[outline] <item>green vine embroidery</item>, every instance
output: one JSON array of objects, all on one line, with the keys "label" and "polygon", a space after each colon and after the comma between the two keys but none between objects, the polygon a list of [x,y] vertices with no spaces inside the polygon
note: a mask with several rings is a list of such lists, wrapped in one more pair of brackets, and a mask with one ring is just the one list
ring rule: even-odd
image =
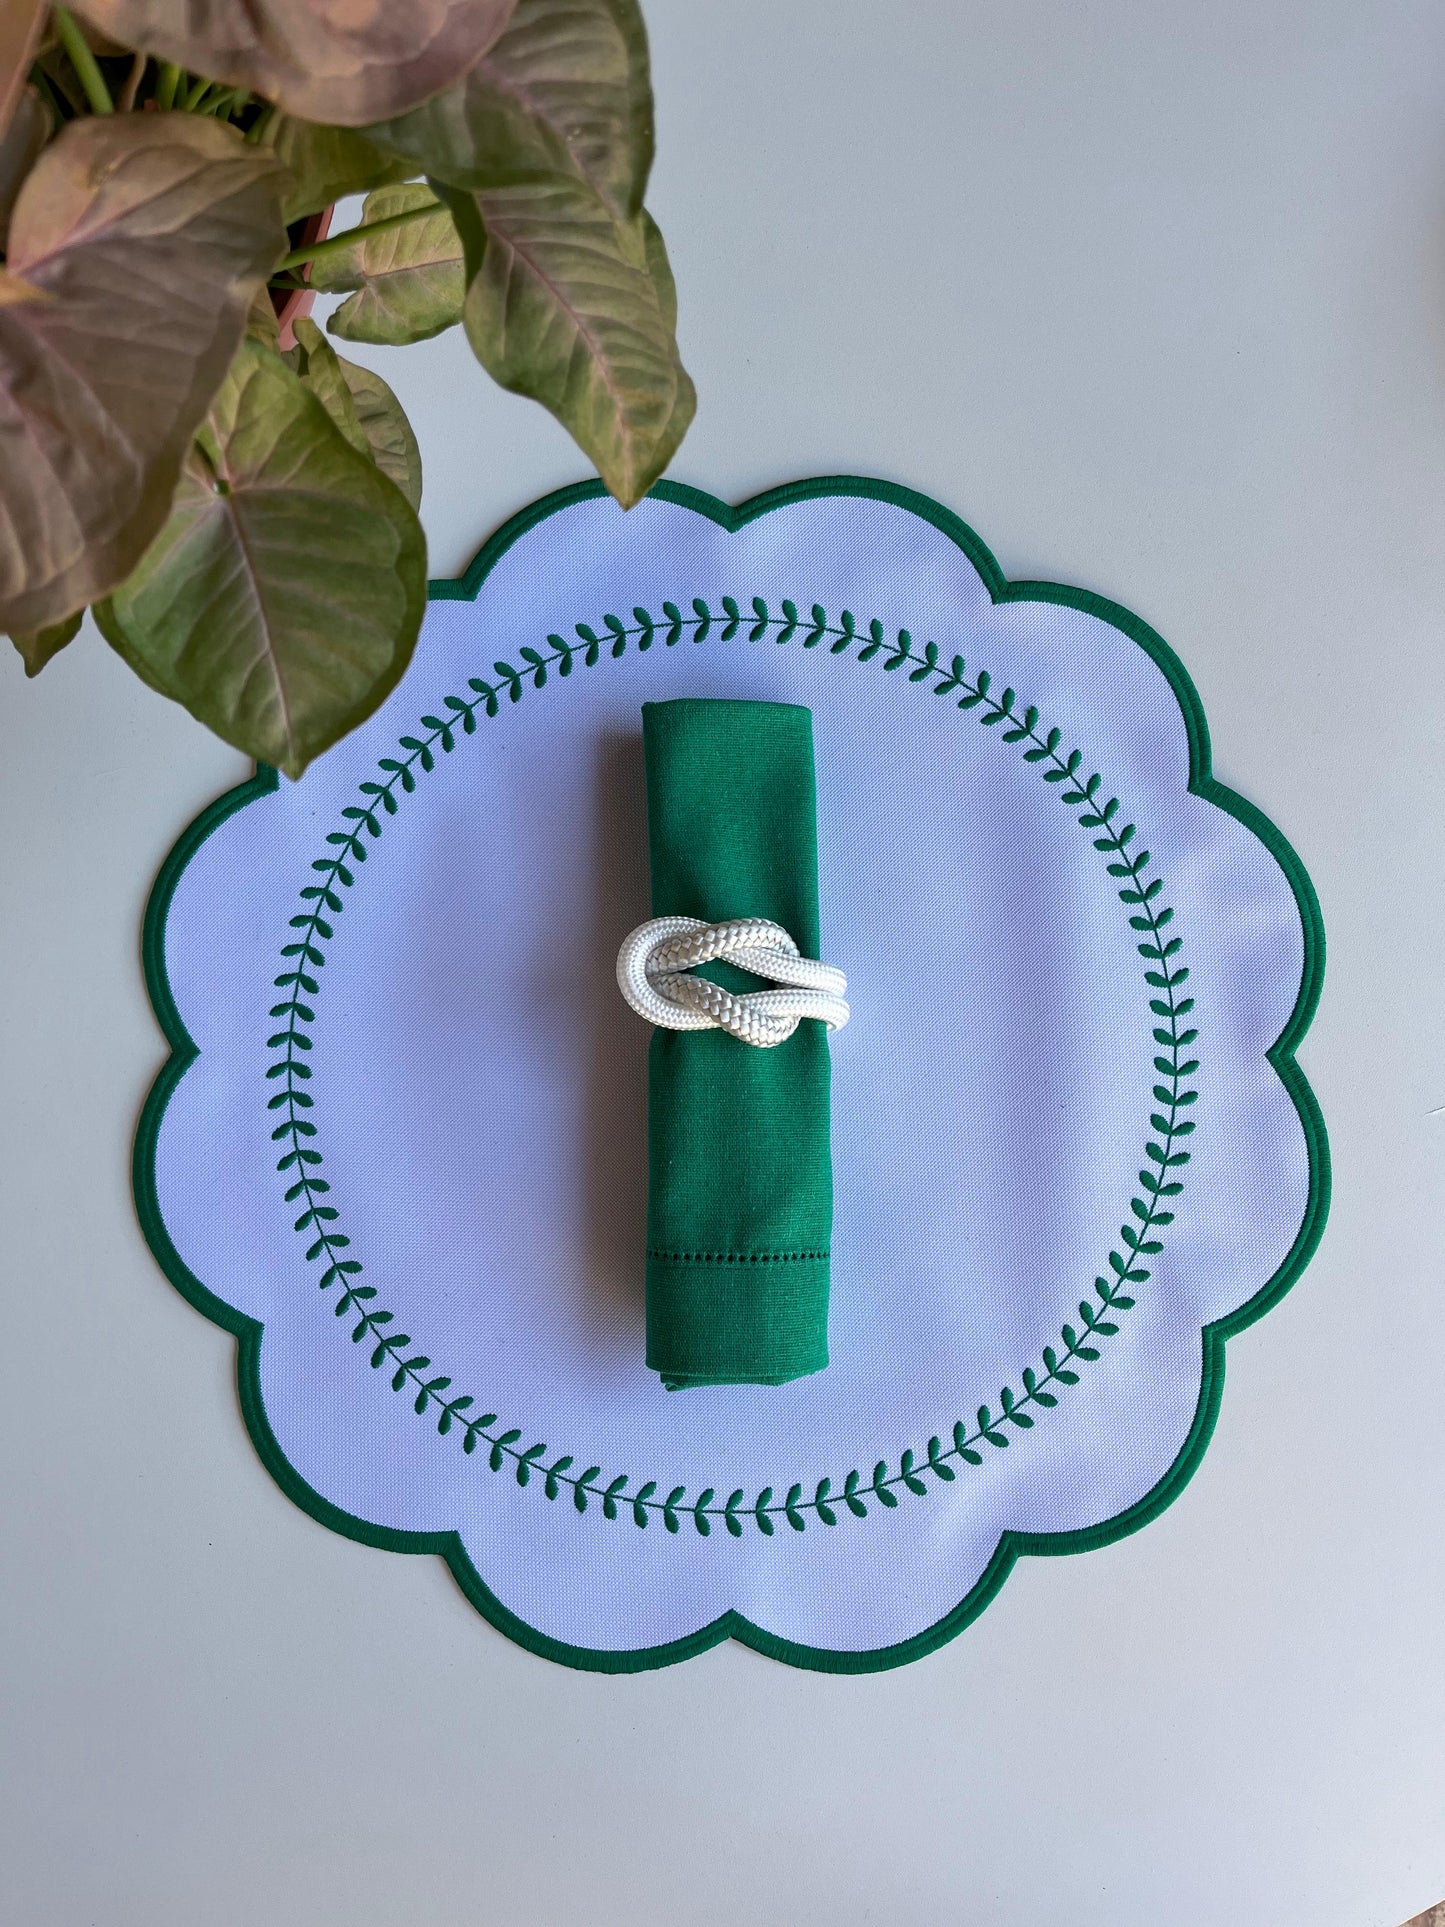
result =
[{"label": "green vine embroidery", "polygon": [[[521,665],[496,660],[492,680],[469,678],[471,698],[445,697],[446,716],[424,715],[420,734],[400,738],[401,756],[378,759],[382,779],[359,785],[362,802],[341,812],[347,827],[326,836],[330,854],[312,861],[317,880],[300,892],[306,908],[289,920],[295,936],[281,951],[289,967],[273,981],[285,996],[269,1013],[281,1025],[267,1041],[278,1054],[265,1075],[279,1084],[267,1108],[282,1115],[271,1136],[285,1147],[277,1168],[288,1176],[287,1202],[301,1206],[293,1229],[307,1238],[306,1260],[321,1266],[320,1288],[337,1291],[336,1317],[356,1313],[353,1342],[370,1342],[373,1369],[389,1368],[393,1391],[411,1396],[417,1415],[434,1414],[440,1436],[456,1431],[468,1455],[483,1447],[494,1473],[510,1467],[520,1487],[537,1477],[549,1501],[568,1491],[579,1514],[595,1500],[608,1521],[627,1511],[638,1528],[655,1516],[674,1534],[686,1518],[703,1538],[719,1523],[736,1539],[750,1526],[771,1537],[779,1519],[801,1533],[811,1520],[833,1527],[844,1510],[861,1520],[871,1503],[894,1509],[901,1489],[918,1498],[999,1450],[1079,1380],[1078,1366],[1100,1358],[1099,1342],[1118,1333],[1116,1316],[1135,1305],[1130,1288],[1147,1280],[1191,1154],[1182,1144],[1194,1130],[1195,1029],[1186,1026],[1194,999],[1181,994],[1188,977],[1158,876],[1145,880],[1151,859],[1096,772],[1083,778],[1080,750],[1063,751],[1057,726],[1041,732],[1038,709],[1020,706],[1012,687],[995,696],[987,670],[970,675],[961,655],[946,662],[932,640],[917,652],[907,629],[890,637],[877,619],[862,629],[846,609],[835,625],[817,603],[806,617],[786,598],[776,616],[759,596],[745,615],[735,598],[723,596],[720,616],[696,598],[690,615],[664,601],[661,621],[639,606],[631,626],[609,612],[598,629],[579,622],[573,641],[551,633],[547,650],[520,648]],[[683,1484],[661,1495],[653,1478],[630,1490],[626,1472],[602,1485],[603,1469],[563,1454],[548,1462],[545,1442],[522,1445],[523,1431],[476,1407],[471,1393],[449,1397],[453,1384],[375,1302],[329,1200],[308,1085],[318,971],[368,846],[424,773],[499,707],[603,657],[706,639],[715,629],[720,637],[792,643],[874,661],[970,711],[1033,764],[1092,838],[1130,913],[1152,998],[1156,1108],[1135,1195],[1104,1275],[1059,1337],[998,1399],[917,1449],[846,1474],[839,1487],[825,1475],[809,1495],[795,1482],[780,1499],[770,1485],[751,1497],[740,1487],[721,1502],[712,1486],[691,1497]]]}]

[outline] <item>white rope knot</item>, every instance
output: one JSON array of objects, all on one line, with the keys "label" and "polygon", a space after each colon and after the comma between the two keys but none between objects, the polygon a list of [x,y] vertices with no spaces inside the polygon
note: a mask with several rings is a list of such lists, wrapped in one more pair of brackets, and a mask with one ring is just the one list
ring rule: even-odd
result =
[{"label": "white rope knot", "polygon": [[[678,1030],[721,1028],[745,1043],[762,1048],[774,1047],[790,1038],[803,1018],[819,1019],[832,1031],[849,1022],[844,972],[801,956],[793,938],[779,925],[767,919],[749,918],[710,924],[687,916],[665,916],[643,923],[624,941],[617,959],[617,981],[624,997],[634,1011],[656,1026]],[[691,972],[691,967],[722,959],[767,980],[774,988],[737,994]]]}]

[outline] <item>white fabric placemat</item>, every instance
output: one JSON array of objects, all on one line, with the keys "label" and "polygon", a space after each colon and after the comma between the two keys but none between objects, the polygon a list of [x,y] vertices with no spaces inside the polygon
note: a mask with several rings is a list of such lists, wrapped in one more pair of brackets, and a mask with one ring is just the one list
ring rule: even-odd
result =
[{"label": "white fabric placemat", "polygon": [[[524,1645],[570,1664],[614,1671],[673,1662],[730,1635],[795,1664],[858,1671],[905,1662],[955,1634],[993,1598],[1019,1553],[1085,1551],[1146,1523],[1189,1479],[1218,1416],[1226,1340],[1287,1290],[1321,1233],[1328,1191],[1324,1129],[1292,1054],[1317,998],[1324,948],[1313,891],[1281,835],[1210,777],[1207,729],[1186,673],[1144,623],[1086,593],[1003,581],[979,539],[933,502],[889,485],[833,479],[782,489],[736,510],[671,484],[625,516],[592,484],[549,498],[506,525],[459,583],[439,585],[412,668],[379,713],[293,785],[263,772],[192,825],[157,882],[146,933],[151,992],[175,1050],[144,1114],[135,1167],[142,1222],[172,1280],[240,1340],[241,1403],[255,1443],[285,1491],[327,1524],[380,1547],[443,1554],[477,1607]],[[829,1368],[790,1385],[667,1392],[643,1363],[646,1029],[622,1004],[611,971],[620,939],[649,913],[639,705],[681,695],[803,702],[814,713],[823,954],[847,972],[853,1021],[832,1040],[835,1216]]]}]

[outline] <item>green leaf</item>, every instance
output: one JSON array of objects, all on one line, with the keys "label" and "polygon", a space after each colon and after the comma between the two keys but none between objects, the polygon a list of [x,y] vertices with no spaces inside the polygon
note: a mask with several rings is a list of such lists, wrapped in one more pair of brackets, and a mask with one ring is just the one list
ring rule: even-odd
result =
[{"label": "green leaf", "polygon": [[[427,339],[462,321],[466,281],[461,240],[450,212],[424,183],[384,187],[368,196],[354,242],[345,249],[319,258],[312,264],[311,283],[324,293],[355,290],[328,321],[328,330],[342,339],[402,346]],[[418,218],[368,237],[366,226],[415,209]]]},{"label": "green leaf", "polygon": [[92,0],[85,0],[86,19],[121,44],[265,97],[288,112],[319,122],[357,126],[405,111],[450,84],[486,51],[510,19],[515,0],[407,0],[407,4],[298,4],[295,0]]},{"label": "green leaf", "polygon": [[178,114],[91,116],[70,122],[42,154],[16,199],[0,291],[0,630],[31,632],[52,626],[124,579],[162,527],[194,433],[243,336],[248,303],[285,248],[279,205],[283,176],[274,160],[213,120]]},{"label": "green leaf", "polygon": [[373,371],[338,356],[340,368],[351,395],[357,421],[369,444],[371,456],[381,473],[398,488],[414,511],[419,507],[422,493],[422,468],[420,450],[413,431],[397,397],[383,379]]},{"label": "green leaf", "polygon": [[279,356],[249,341],[237,356],[185,468],[170,520],[132,577],[96,613],[105,636],[148,682],[184,705],[225,739],[293,775],[371,712],[395,685],[409,660],[426,601],[425,543],[416,516],[397,488],[346,442],[321,404]]},{"label": "green leaf", "polygon": [[279,324],[269,289],[264,283],[257,287],[247,311],[245,325],[245,337],[257,340],[264,346],[277,350],[279,341]]},{"label": "green leaf", "polygon": [[477,357],[501,386],[541,402],[572,434],[623,507],[636,503],[666,468],[694,413],[695,395],[674,341],[675,291],[660,234],[645,214],[623,223],[584,182],[559,176],[480,194],[441,188],[463,239],[469,283],[463,311],[464,328]]},{"label": "green leaf", "polygon": [[314,322],[302,316],[293,324],[297,347],[286,358],[323,405],[350,444],[371,460],[401,491],[414,510],[419,507],[422,483],[420,453],[413,431],[395,395],[381,377],[370,370],[339,357]]},{"label": "green leaf", "polygon": [[464,245],[468,291],[462,317],[475,352],[500,385],[543,402],[573,434],[624,507],[637,500],[664,469],[691,419],[696,400],[674,345],[675,291],[660,234],[641,206],[652,153],[652,110],[645,35],[635,0],[523,0],[510,27],[461,82],[411,114],[371,129],[371,136],[423,166],[452,211]]},{"label": "green leaf", "polygon": [[[405,179],[417,169],[406,159],[383,148],[355,129],[331,126],[284,115],[279,117],[268,145],[289,174],[284,203],[284,218],[288,225],[328,207],[345,196],[365,192]],[[311,281],[316,282],[317,263],[313,268]]]},{"label": "green leaf", "polygon": [[15,634],[10,638],[22,658],[27,677],[35,677],[49,661],[73,640],[82,625],[84,614],[83,609],[59,623],[35,632]]},{"label": "green leaf", "polygon": [[299,376],[306,387],[322,404],[334,424],[351,446],[364,456],[370,456],[370,445],[360,425],[349,387],[342,372],[340,359],[314,322],[302,316],[295,325],[296,348],[282,357]]},{"label": "green leaf", "polygon": [[653,114],[645,30],[636,0],[521,0],[509,26],[461,81],[408,114],[372,130],[372,135],[433,176],[476,193],[550,175],[575,176],[621,220],[632,221],[640,212],[653,152]]}]

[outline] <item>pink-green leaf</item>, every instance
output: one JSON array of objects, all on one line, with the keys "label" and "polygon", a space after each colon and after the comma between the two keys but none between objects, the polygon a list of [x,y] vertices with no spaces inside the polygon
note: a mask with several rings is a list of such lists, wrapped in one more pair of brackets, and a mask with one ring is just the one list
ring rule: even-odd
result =
[{"label": "pink-green leaf", "polygon": [[[400,346],[424,340],[461,321],[465,284],[462,245],[450,213],[424,184],[384,187],[368,197],[353,246],[317,259],[312,268],[312,284],[324,292],[355,291],[328,320],[328,331],[343,339]],[[406,211],[417,211],[418,218],[368,237],[365,226]]]},{"label": "pink-green leaf", "polygon": [[27,677],[32,678],[39,674],[49,661],[75,638],[83,622],[84,611],[78,611],[60,623],[34,632],[23,632],[11,636],[14,647],[22,657]]},{"label": "pink-green leaf", "polygon": [[369,457],[370,445],[360,425],[350,390],[343,373],[340,359],[314,322],[303,316],[295,323],[296,346],[282,357],[326,409],[334,424],[353,448]]},{"label": "pink-green leaf", "polygon": [[370,131],[376,139],[406,155],[430,175],[472,190],[496,189],[551,174],[577,175],[619,217],[627,221],[639,214],[653,152],[653,116],[646,34],[636,0],[519,0],[508,28],[463,79],[409,114]]},{"label": "pink-green leaf", "polygon": [[136,114],[71,121],[43,153],[21,188],[11,221],[8,260],[0,275],[0,629],[29,632],[52,626],[127,576],[164,522],[182,461],[242,336],[248,303],[286,246],[279,205],[283,174],[273,159],[213,120],[180,114]]},{"label": "pink-green leaf", "polygon": [[419,508],[422,486],[420,451],[414,433],[393,391],[378,374],[338,356],[324,335],[308,317],[295,322],[296,349],[287,358],[316,395],[351,445],[374,460],[381,471],[399,488],[413,509]]},{"label": "pink-green leaf", "polygon": [[178,701],[224,739],[296,776],[310,760],[372,712],[395,685],[411,656],[427,597],[425,542],[413,509],[369,457],[352,447],[316,396],[276,352],[248,339],[236,356],[185,466],[170,518],[132,577],[95,611],[104,636],[148,683]]},{"label": "pink-green leaf", "polygon": [[381,472],[400,490],[414,510],[419,508],[422,494],[422,466],[420,450],[410,424],[396,396],[382,378],[373,371],[338,356],[339,364],[350,391],[359,424],[370,445],[371,455]]},{"label": "pink-green leaf", "polygon": [[464,328],[479,360],[502,386],[540,401],[569,430],[624,508],[638,501],[667,466],[692,417],[696,399],[674,340],[675,292],[661,237],[646,215],[625,223],[579,177],[559,177],[474,195],[442,188],[466,247],[469,284],[464,307]]},{"label": "pink-green leaf", "polygon": [[454,82],[488,49],[507,24],[515,0],[86,0],[82,11],[102,30],[124,43],[195,72],[260,94],[289,113],[320,123],[352,127],[404,112]]},{"label": "pink-green leaf", "polygon": [[405,178],[416,169],[407,159],[384,150],[355,129],[323,125],[283,115],[267,142],[290,176],[283,208],[288,224],[328,207],[346,195],[364,192]]}]

